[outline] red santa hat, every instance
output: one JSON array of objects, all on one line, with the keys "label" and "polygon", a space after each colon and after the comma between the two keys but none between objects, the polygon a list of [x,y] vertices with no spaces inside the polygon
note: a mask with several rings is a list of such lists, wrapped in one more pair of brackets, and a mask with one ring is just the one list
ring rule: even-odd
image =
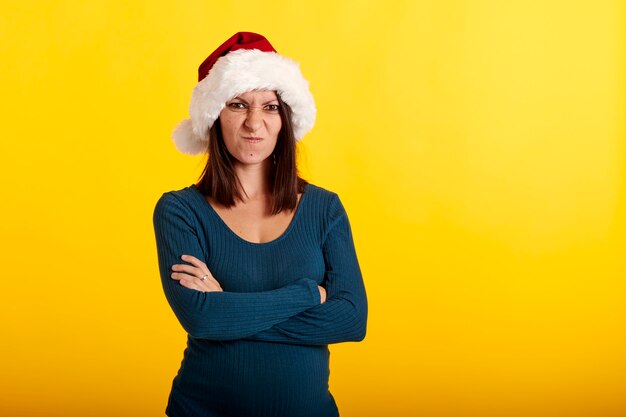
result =
[{"label": "red santa hat", "polygon": [[263,89],[276,90],[280,96],[292,109],[292,122],[296,140],[300,140],[314,125],[316,114],[315,103],[307,82],[302,76],[298,63],[286,57],[279,55],[266,38],[261,35],[250,32],[238,32],[226,41],[204,60],[198,70],[198,82],[193,91],[189,110],[190,118],[182,121],[174,130],[172,137],[177,148],[180,152],[191,155],[201,154],[208,150],[209,130],[217,118],[228,100],[248,91]]}]

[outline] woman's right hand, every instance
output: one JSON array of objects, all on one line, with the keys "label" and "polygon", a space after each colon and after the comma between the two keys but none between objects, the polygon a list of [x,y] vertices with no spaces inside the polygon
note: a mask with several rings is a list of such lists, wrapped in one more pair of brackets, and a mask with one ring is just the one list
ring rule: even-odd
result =
[{"label": "woman's right hand", "polygon": [[322,288],[324,287],[318,285],[319,293],[320,291],[321,304],[323,304],[325,302],[327,297],[325,288]]}]

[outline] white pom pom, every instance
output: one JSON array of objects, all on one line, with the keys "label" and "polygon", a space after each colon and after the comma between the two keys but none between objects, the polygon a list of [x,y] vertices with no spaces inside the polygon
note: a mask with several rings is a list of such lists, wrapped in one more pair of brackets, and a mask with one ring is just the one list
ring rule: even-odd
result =
[{"label": "white pom pom", "polygon": [[193,132],[192,124],[190,119],[186,119],[177,125],[172,134],[172,138],[177,149],[184,154],[192,155],[196,155],[208,152],[208,137],[205,141]]}]

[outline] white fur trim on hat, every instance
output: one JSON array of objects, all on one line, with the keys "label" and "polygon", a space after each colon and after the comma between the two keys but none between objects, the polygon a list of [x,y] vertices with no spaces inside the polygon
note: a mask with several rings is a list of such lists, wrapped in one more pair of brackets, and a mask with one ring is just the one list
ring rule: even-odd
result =
[{"label": "white fur trim on hat", "polygon": [[206,76],[194,87],[189,111],[191,118],[183,121],[174,129],[172,137],[177,148],[182,153],[194,155],[208,151],[208,132],[228,100],[249,91],[263,89],[276,90],[280,96],[292,109],[292,122],[296,140],[300,140],[315,125],[316,109],[313,97],[308,87],[308,83],[301,74],[298,63],[275,52],[265,52],[255,49],[241,49],[230,52],[217,60]]}]

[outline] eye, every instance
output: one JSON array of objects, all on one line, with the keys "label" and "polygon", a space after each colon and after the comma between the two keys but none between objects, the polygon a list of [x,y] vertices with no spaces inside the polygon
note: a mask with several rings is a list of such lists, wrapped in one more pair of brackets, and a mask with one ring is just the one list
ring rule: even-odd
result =
[{"label": "eye", "polygon": [[271,112],[276,113],[279,111],[279,105],[275,104],[270,104],[266,106],[266,110]]},{"label": "eye", "polygon": [[244,103],[236,102],[232,102],[228,104],[229,107],[234,110],[243,110],[246,108]]}]

